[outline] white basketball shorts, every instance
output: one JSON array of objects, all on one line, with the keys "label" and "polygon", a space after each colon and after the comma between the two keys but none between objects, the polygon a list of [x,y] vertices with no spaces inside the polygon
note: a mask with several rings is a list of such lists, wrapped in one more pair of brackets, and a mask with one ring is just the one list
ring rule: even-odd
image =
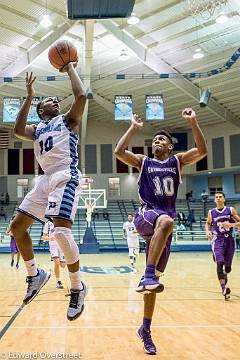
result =
[{"label": "white basketball shorts", "polygon": [[73,223],[76,212],[81,189],[80,178],[80,172],[76,176],[72,176],[69,170],[64,171],[60,171],[50,175],[43,175],[38,178],[34,187],[25,197],[17,210],[33,218],[42,222],[46,222],[45,218],[52,218],[56,217],[71,220]]},{"label": "white basketball shorts", "polygon": [[129,257],[133,257],[139,254],[139,242],[138,238],[136,239],[137,238],[131,239],[133,238],[128,238],[127,240],[129,251]]},{"label": "white basketball shorts", "polygon": [[59,258],[60,262],[64,262],[66,261],[63,253],[56,240],[50,240],[49,243],[49,247],[50,253],[52,258],[57,258],[55,257]]}]

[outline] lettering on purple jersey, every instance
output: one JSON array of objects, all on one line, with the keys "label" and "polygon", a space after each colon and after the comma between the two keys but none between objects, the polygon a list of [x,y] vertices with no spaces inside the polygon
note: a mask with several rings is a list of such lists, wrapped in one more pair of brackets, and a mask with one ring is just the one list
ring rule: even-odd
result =
[{"label": "lettering on purple jersey", "polygon": [[172,156],[167,159],[163,161],[146,157],[143,159],[143,163],[141,171],[139,177],[138,182],[139,192],[139,196],[142,203],[147,205],[148,208],[153,208],[160,209],[168,214],[172,217],[176,217],[176,211],[175,206],[178,189],[181,178],[179,162],[177,156]]}]

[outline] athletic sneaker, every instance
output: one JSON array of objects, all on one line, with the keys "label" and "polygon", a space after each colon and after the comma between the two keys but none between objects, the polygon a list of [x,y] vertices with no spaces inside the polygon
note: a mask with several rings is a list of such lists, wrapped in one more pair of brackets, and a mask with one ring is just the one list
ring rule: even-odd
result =
[{"label": "athletic sneaker", "polygon": [[12,268],[14,264],[14,259],[12,259],[11,262],[10,266],[11,265]]},{"label": "athletic sneaker", "polygon": [[226,287],[225,287],[224,291],[222,293],[225,298],[225,300],[230,300],[231,296],[230,295],[231,291],[230,288]]},{"label": "athletic sneaker", "polygon": [[61,289],[63,289],[64,288],[62,283],[59,279],[59,281],[57,281],[56,286],[56,288]]},{"label": "athletic sneaker", "polygon": [[143,347],[146,354],[152,355],[156,355],[157,350],[155,345],[154,344],[152,340],[151,333],[150,329],[149,331],[147,331],[145,330],[142,325],[136,331],[138,337],[143,341],[144,345],[144,347]]},{"label": "athletic sneaker", "polygon": [[158,277],[154,276],[153,278],[146,278],[143,276],[140,281],[135,291],[143,294],[152,293],[159,293],[163,291],[164,289],[164,285],[160,283],[159,284]]},{"label": "athletic sneaker", "polygon": [[49,279],[51,275],[51,273],[46,271],[42,269],[38,269],[38,274],[35,276],[27,276],[26,281],[28,284],[27,292],[23,300],[23,303],[26,304],[30,303],[36,296]]},{"label": "athletic sneaker", "polygon": [[83,288],[82,290],[74,289],[70,289],[70,293],[65,296],[71,296],[69,306],[67,312],[67,319],[71,321],[76,319],[80,316],[84,309],[84,299],[87,293],[87,289],[86,285],[82,282]]}]

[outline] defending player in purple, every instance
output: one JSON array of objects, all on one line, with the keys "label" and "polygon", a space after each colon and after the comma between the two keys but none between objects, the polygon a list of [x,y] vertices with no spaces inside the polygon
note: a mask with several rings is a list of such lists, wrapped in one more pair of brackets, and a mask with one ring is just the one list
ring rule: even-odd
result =
[{"label": "defending player in purple", "polygon": [[231,272],[232,260],[234,255],[235,249],[235,241],[233,237],[233,227],[240,227],[240,219],[235,208],[225,206],[225,194],[220,191],[215,193],[215,198],[216,208],[209,210],[208,215],[207,221],[205,225],[206,234],[212,245],[213,258],[217,265],[217,274],[223,296],[225,297],[225,300],[229,300],[231,291],[227,285],[228,279],[227,274]]},{"label": "defending player in purple", "polygon": [[135,215],[135,225],[137,230],[147,242],[147,252],[145,273],[137,287],[136,291],[144,294],[144,311],[143,324],[137,329],[137,334],[144,344],[144,349],[147,354],[156,354],[156,347],[153,342],[151,336],[150,328],[155,305],[156,293],[163,291],[164,286],[159,283],[158,270],[163,271],[165,268],[169,257],[174,218],[176,214],[175,205],[179,183],[181,182],[181,168],[185,165],[190,165],[195,163],[204,157],[207,152],[206,142],[197,121],[195,112],[190,107],[182,111],[183,117],[191,127],[196,147],[184,152],[179,153],[175,155],[171,155],[174,145],[171,137],[169,133],[163,130],[157,132],[154,136],[152,141],[153,159],[141,154],[135,154],[127,149],[132,138],[144,125],[140,117],[134,114],[130,127],[118,142],[115,151],[117,158],[129,166],[136,167],[140,173],[138,183],[139,197],[141,202],[141,206]]}]

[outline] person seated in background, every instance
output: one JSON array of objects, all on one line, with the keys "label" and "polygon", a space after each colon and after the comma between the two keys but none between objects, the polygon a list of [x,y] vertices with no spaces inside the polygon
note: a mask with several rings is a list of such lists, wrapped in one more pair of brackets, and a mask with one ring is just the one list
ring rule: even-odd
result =
[{"label": "person seated in background", "polygon": [[208,200],[209,195],[207,191],[205,190],[203,190],[201,194],[202,201],[205,202]]},{"label": "person seated in background", "polygon": [[196,222],[194,212],[194,210],[190,210],[189,214],[187,218],[186,225],[190,228],[188,229],[192,230],[192,223],[195,223]]},{"label": "person seated in background", "polygon": [[236,249],[239,249],[240,247],[240,229],[238,228],[236,228],[235,231],[234,236],[236,244]]},{"label": "person seated in background", "polygon": [[10,197],[8,193],[6,193],[5,198],[5,202],[6,206],[8,206],[10,202]]},{"label": "person seated in background", "polygon": [[3,207],[1,207],[0,210],[0,217],[4,217],[5,221],[7,220],[6,214]]},{"label": "person seated in background", "polygon": [[186,229],[185,225],[182,223],[178,223],[176,227],[176,232],[177,230],[178,235],[182,235],[182,231],[185,231]]},{"label": "person seated in background", "polygon": [[95,209],[92,215],[93,219],[93,220],[98,219],[99,221],[99,213],[97,209]]},{"label": "person seated in background", "polygon": [[4,193],[1,193],[0,198],[0,202],[2,207],[5,203],[5,197]]},{"label": "person seated in background", "polygon": [[186,222],[186,217],[184,213],[180,211],[180,213],[179,211],[177,215],[178,219],[178,224],[185,224]]},{"label": "person seated in background", "polygon": [[192,194],[192,190],[186,193],[186,199],[187,201],[191,201],[193,196]]},{"label": "person seated in background", "polygon": [[109,220],[109,214],[107,210],[108,209],[103,209],[103,219],[105,220]]}]

